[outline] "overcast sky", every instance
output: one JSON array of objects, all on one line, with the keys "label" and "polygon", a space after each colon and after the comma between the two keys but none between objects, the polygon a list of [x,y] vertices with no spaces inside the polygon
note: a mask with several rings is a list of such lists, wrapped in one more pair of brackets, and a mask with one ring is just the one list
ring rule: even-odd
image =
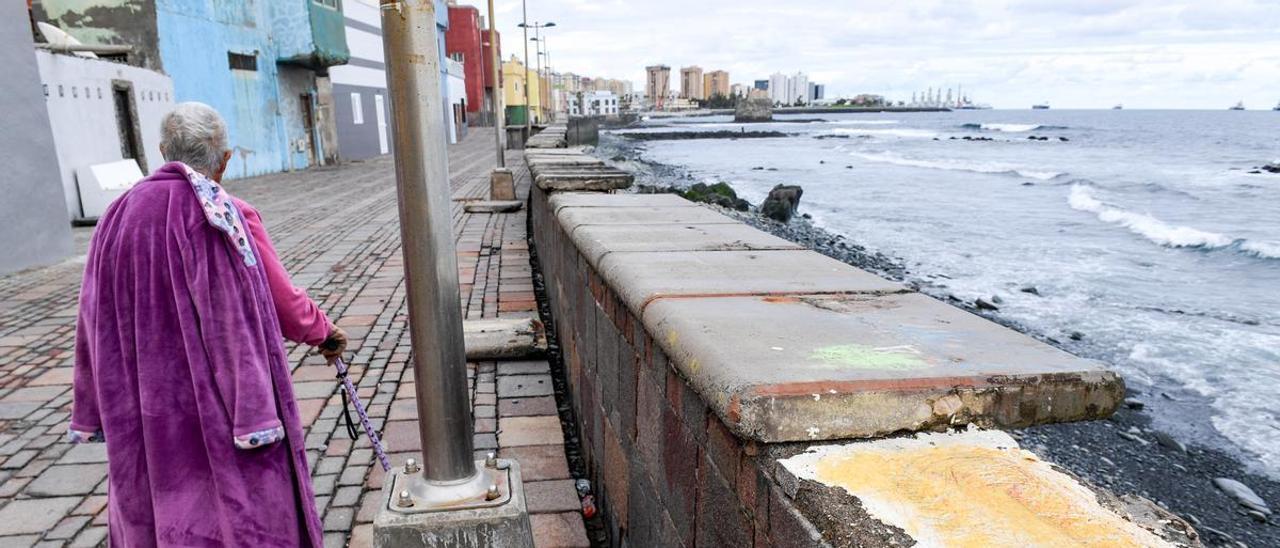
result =
[{"label": "overcast sky", "polygon": [[[1130,108],[1225,108],[1242,99],[1250,109],[1270,108],[1280,101],[1280,0],[831,0],[528,0],[528,20],[558,23],[549,33],[550,60],[557,70],[631,80],[642,90],[645,65],[661,63],[673,67],[672,84],[678,86],[678,68],[689,65],[729,71],[732,82],[748,84],[776,72],[806,72],[812,81],[827,84],[828,97],[868,92],[908,101],[915,90],[962,85],[978,101],[1009,109],[1047,100],[1056,108],[1107,108],[1119,102]],[[523,55],[520,36],[521,0],[494,0],[505,55]],[[485,12],[483,0],[469,0]]]}]

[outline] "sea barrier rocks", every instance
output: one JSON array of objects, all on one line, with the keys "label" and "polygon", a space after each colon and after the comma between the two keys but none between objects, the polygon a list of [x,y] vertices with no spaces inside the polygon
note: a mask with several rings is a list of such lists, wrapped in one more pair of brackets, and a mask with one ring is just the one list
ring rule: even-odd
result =
[{"label": "sea barrier rocks", "polygon": [[734,122],[741,123],[772,122],[773,118],[773,106],[771,100],[766,97],[752,97],[739,102],[734,112]]},{"label": "sea barrier rocks", "polygon": [[767,217],[781,223],[787,223],[796,214],[803,191],[802,187],[795,185],[785,185],[779,184],[772,189],[760,208],[760,212]]}]

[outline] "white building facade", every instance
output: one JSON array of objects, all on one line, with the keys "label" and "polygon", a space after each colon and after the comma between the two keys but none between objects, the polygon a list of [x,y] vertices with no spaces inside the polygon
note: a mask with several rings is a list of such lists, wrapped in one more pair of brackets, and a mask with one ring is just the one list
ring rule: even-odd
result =
[{"label": "white building facade", "polygon": [[[146,175],[165,164],[159,149],[161,119],[173,108],[174,87],[170,77],[155,71],[110,61],[38,50],[35,54],[49,117],[68,216],[74,219],[99,217],[109,200],[127,188],[93,188],[94,167],[126,160],[136,161],[139,175]],[[112,171],[122,176],[117,165]]]},{"label": "white building facade", "polygon": [[788,81],[788,77],[781,73],[775,73],[769,77],[768,91],[770,100],[776,104],[789,105],[793,100],[790,94],[791,89]]},{"label": "white building facade", "polygon": [[[573,116],[617,116],[620,112],[620,101],[617,95],[610,91],[590,91],[577,94],[569,95],[568,104],[569,114]],[[579,105],[579,97],[583,104]]]}]

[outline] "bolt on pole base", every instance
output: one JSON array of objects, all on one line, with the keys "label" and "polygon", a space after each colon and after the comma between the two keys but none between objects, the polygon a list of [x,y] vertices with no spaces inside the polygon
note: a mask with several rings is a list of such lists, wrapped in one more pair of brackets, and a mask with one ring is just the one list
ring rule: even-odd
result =
[{"label": "bolt on pole base", "polygon": [[384,480],[379,510],[374,521],[374,547],[499,547],[529,548],[533,546],[531,530],[519,466],[514,460],[496,459],[491,455],[488,459],[476,461],[477,475],[459,484],[443,485],[424,480],[415,462],[393,469]]}]

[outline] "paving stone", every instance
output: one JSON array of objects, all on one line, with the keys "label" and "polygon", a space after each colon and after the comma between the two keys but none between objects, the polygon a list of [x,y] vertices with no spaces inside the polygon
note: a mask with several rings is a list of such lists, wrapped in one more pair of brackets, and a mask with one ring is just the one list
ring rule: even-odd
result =
[{"label": "paving stone", "polygon": [[506,398],[498,400],[498,414],[503,417],[553,415],[558,415],[557,405],[554,396],[542,396],[529,398]]},{"label": "paving stone", "polygon": [[90,522],[92,518],[89,516],[69,516],[64,518],[53,528],[46,532],[44,539],[63,540],[70,539],[76,535],[82,528]]},{"label": "paving stone", "polygon": [[332,508],[325,514],[323,522],[325,531],[338,531],[342,532],[349,531],[354,517],[354,509],[349,508]]},{"label": "paving stone", "polygon": [[59,464],[74,464],[103,463],[107,462],[107,451],[106,444],[102,443],[83,443],[75,445],[56,461]]},{"label": "paving stone", "polygon": [[61,465],[50,467],[33,480],[26,488],[26,493],[35,496],[87,495],[93,492],[95,487],[106,477],[107,467],[105,463],[93,464]]},{"label": "paving stone", "polygon": [[40,407],[42,403],[36,402],[0,402],[0,420],[11,420],[20,419],[26,416]]},{"label": "paving stone", "polygon": [[363,525],[358,525],[352,529],[349,544],[349,548],[371,548],[373,545],[373,527],[370,523]]},{"label": "paving stone", "polygon": [[525,375],[546,374],[550,374],[550,367],[548,362],[544,360],[530,360],[526,361],[502,361],[497,363],[497,374],[501,376],[506,375]]},{"label": "paving stone", "polygon": [[338,489],[334,494],[330,502],[331,507],[340,507],[353,506],[358,502],[363,489],[358,486],[345,486]]},{"label": "paving stone", "polygon": [[106,495],[94,495],[87,498],[72,511],[73,515],[95,515],[107,507],[108,499]]},{"label": "paving stone", "polygon": [[347,544],[346,534],[339,532],[331,532],[323,534],[323,544],[324,548],[344,548]]},{"label": "paving stone", "polygon": [[555,391],[550,375],[542,374],[540,375],[510,375],[499,377],[498,382],[498,398],[521,398],[552,395]]},{"label": "paving stone", "polygon": [[540,514],[530,515],[530,522],[533,533],[535,548],[586,548],[592,546],[588,540],[580,513],[567,513]]},{"label": "paving stone", "polygon": [[13,500],[0,509],[0,536],[34,533],[41,533],[55,525],[79,503],[80,499],[76,497],[60,497],[58,498],[24,499]]},{"label": "paving stone", "polygon": [[504,417],[500,419],[498,439],[500,447],[524,446],[533,445],[562,445],[564,440],[559,418],[555,416],[539,416],[537,417]]},{"label": "paving stone", "polygon": [[537,481],[525,481],[524,486],[529,514],[581,511],[581,502],[577,495],[574,480],[569,479],[561,480]]},{"label": "paving stone", "polygon": [[16,453],[7,458],[0,466],[0,469],[21,469],[28,465],[40,452],[28,449]]},{"label": "paving stone", "polygon": [[528,446],[505,447],[499,450],[500,457],[516,460],[519,464],[522,477],[525,482],[529,482],[545,480],[566,479],[571,477],[568,467],[564,447],[560,445],[534,445]]},{"label": "paving stone", "polygon": [[356,523],[371,523],[375,518],[381,503],[381,493],[377,490],[368,490],[363,494],[355,519]]}]

